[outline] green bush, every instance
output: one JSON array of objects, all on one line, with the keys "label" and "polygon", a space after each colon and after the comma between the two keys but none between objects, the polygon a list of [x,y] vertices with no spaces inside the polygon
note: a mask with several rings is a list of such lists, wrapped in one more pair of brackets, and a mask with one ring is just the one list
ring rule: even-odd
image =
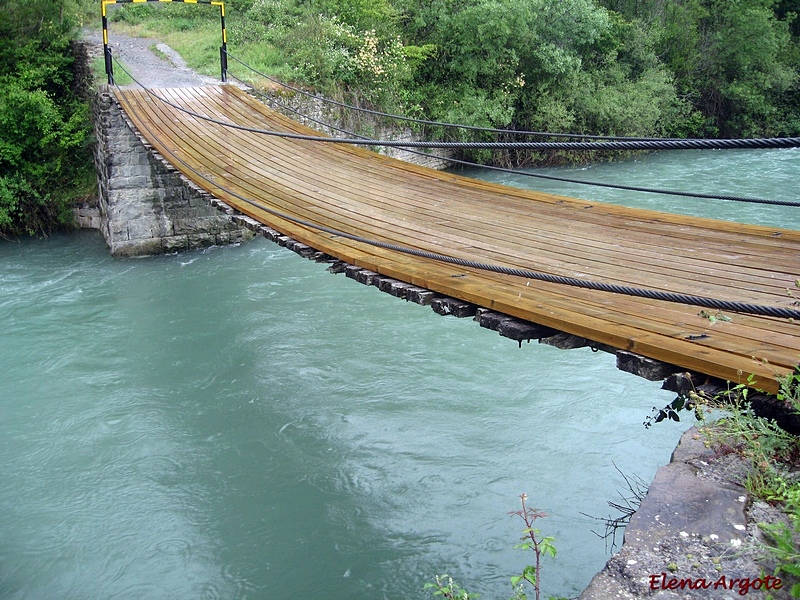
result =
[{"label": "green bush", "polygon": [[71,203],[94,187],[90,146],[90,120],[86,103],[75,97],[73,90],[72,56],[70,48],[70,24],[57,4],[32,1],[25,3],[11,3],[5,19],[0,20],[0,55],[3,59],[0,69],[0,235],[41,235],[71,223]]},{"label": "green bush", "polygon": [[107,9],[109,16],[109,20],[113,22],[123,22],[132,25],[140,24],[152,17],[151,7],[146,4],[139,4],[125,5],[122,4],[118,5],[110,5]]},{"label": "green bush", "polygon": [[[800,24],[796,17],[797,0],[754,0],[747,2],[711,0],[229,0],[227,13],[231,52],[262,71],[340,100],[431,119],[481,126],[559,132],[631,136],[702,137],[797,136],[800,132]],[[128,6],[117,14],[132,21],[149,17],[139,30],[169,37],[168,43],[177,48],[181,43],[173,32],[185,31],[185,46],[202,49],[200,20],[208,21],[207,11],[171,4],[152,11],[153,6]],[[463,141],[491,139],[486,135],[462,133],[439,132]],[[216,63],[216,31],[213,43],[202,53],[204,62]],[[482,150],[469,156],[481,162],[506,159]],[[240,66],[229,63],[235,75],[248,77]],[[520,155],[513,160],[530,161],[531,155]]]},{"label": "green bush", "polygon": [[679,95],[689,101],[701,117],[693,121],[703,129],[698,134],[731,137],[798,135],[798,107],[797,98],[800,69],[798,50],[797,3],[789,1],[753,0],[746,2],[731,2],[727,0],[603,0],[605,5],[618,11],[628,19],[641,18],[656,38],[655,49],[663,64],[673,75]]}]

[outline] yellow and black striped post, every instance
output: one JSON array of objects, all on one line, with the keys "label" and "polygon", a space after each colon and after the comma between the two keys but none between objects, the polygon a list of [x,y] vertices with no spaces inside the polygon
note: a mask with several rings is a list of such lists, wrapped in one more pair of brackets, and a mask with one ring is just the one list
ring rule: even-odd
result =
[{"label": "yellow and black striped post", "polygon": [[109,2],[102,0],[101,6],[103,41],[104,55],[105,69],[109,85],[114,85],[113,64],[111,56],[111,51],[108,42],[108,23],[106,6]]},{"label": "yellow and black striped post", "polygon": [[107,10],[107,5],[114,4],[140,3],[159,2],[178,2],[192,4],[205,4],[219,7],[221,24],[222,44],[220,48],[221,78],[222,83],[227,81],[227,36],[225,22],[225,15],[224,2],[220,0],[101,0],[101,9],[105,66],[109,85],[114,85],[113,63],[111,51],[109,44]]},{"label": "yellow and black striped post", "polygon": [[224,84],[227,80],[227,37],[225,21],[225,17],[224,2],[220,1],[212,1],[211,5],[219,6],[220,10],[220,14],[222,43],[220,50],[221,80]]}]

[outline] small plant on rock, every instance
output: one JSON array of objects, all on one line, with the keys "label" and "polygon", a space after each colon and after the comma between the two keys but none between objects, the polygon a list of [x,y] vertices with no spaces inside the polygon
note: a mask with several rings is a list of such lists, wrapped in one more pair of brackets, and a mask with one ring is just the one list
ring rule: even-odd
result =
[{"label": "small plant on rock", "polygon": [[[556,549],[553,543],[554,537],[542,537],[539,529],[534,528],[535,521],[548,515],[527,505],[527,494],[520,494],[521,508],[508,514],[518,516],[524,521],[525,527],[522,531],[521,543],[517,544],[515,548],[534,551],[535,563],[525,567],[520,575],[511,577],[511,583],[514,589],[514,595],[510,600],[528,600],[525,591],[526,583],[533,587],[535,600],[540,600],[540,582],[541,560],[543,556],[556,557]],[[479,595],[471,594],[461,587],[446,573],[435,577],[434,582],[426,583],[423,588],[433,590],[433,595],[449,600],[474,600]]]},{"label": "small plant on rock", "polygon": [[541,537],[541,531],[533,527],[534,521],[547,515],[526,505],[527,495],[523,493],[520,497],[521,503],[521,509],[510,514],[519,516],[524,521],[525,525],[523,532],[522,542],[515,548],[534,551],[535,557],[535,564],[525,567],[521,575],[511,577],[511,582],[516,591],[519,598],[526,598],[521,592],[525,581],[533,587],[536,600],[540,599],[540,569],[542,556],[548,555],[556,557],[556,549],[553,543],[554,537]]},{"label": "small plant on rock", "polygon": [[[743,385],[734,388],[722,402],[718,397],[713,402],[727,410],[727,414],[716,422],[701,429],[709,442],[723,452],[735,452],[747,459],[751,466],[745,485],[752,495],[775,505],[781,505],[790,523],[758,524],[768,540],[762,548],[764,554],[772,558],[776,564],[774,575],[780,577],[793,598],[800,598],[800,508],[800,480],[796,474],[800,461],[800,438],[779,427],[776,422],[756,415],[747,403],[748,388]],[[781,385],[776,399],[790,404],[796,411],[800,411],[800,369],[778,380]]]},{"label": "small plant on rock", "polygon": [[434,590],[432,595],[441,597],[447,600],[473,600],[479,596],[476,594],[470,594],[453,581],[451,576],[444,574],[435,576],[435,581],[430,583],[426,583],[424,588]]},{"label": "small plant on rock", "polygon": [[[745,485],[750,494],[771,504],[781,506],[789,522],[759,525],[768,542],[761,547],[764,556],[775,562],[774,576],[780,577],[793,598],[800,598],[800,475],[800,437],[781,428],[775,421],[757,415],[750,404],[749,394],[753,389],[757,390],[754,376],[750,375],[746,382],[731,387],[722,393],[711,395],[692,389],[662,409],[654,409],[654,415],[645,421],[645,427],[664,420],[679,420],[678,410],[693,410],[706,438],[706,444],[714,447],[718,455],[736,453],[748,461],[750,466]],[[800,414],[800,366],[792,372],[778,379],[779,387],[776,399]],[[706,423],[706,414],[716,410],[724,410],[724,415],[712,423]]]}]

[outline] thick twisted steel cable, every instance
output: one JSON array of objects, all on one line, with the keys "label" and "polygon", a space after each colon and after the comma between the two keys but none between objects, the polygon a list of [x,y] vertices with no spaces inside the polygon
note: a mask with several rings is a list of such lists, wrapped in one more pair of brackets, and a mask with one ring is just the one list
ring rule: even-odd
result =
[{"label": "thick twisted steel cable", "polygon": [[560,177],[488,165],[479,165],[465,161],[447,158],[448,161],[491,170],[542,179],[570,183],[630,191],[686,197],[721,200],[760,204],[796,207],[800,207],[800,201],[789,201],[730,195],[713,194],[643,187],[584,180]]},{"label": "thick twisted steel cable", "polygon": [[[363,237],[319,224],[278,211],[219,184],[190,165],[167,147],[162,145],[166,152],[187,170],[216,188],[256,208],[281,219],[312,229],[354,241],[393,251],[459,266],[529,279],[593,290],[695,306],[717,310],[781,318],[800,319],[800,310],[781,307],[757,305],[733,301],[720,300],[701,296],[625,286],[550,274],[537,271],[484,263],[417,249]],[[152,140],[160,139],[147,125],[143,124]]]},{"label": "thick twisted steel cable", "polygon": [[[690,197],[782,206],[800,207],[800,202],[768,199],[730,195],[723,195],[662,189],[592,181],[554,176],[500,167],[492,165],[483,165],[451,157],[441,159],[455,164],[542,179],[622,190],[686,197]],[[260,92],[238,77],[228,74],[234,79],[245,85],[267,102],[274,105],[328,129],[352,136],[369,139],[354,132],[309,116],[267,94]],[[430,155],[416,150],[400,148],[406,152],[421,156],[430,157]]]},{"label": "thick twisted steel cable", "polygon": [[[253,87],[247,82],[234,75],[229,73],[229,77],[236,80],[261,99],[270,105],[277,107],[281,110],[292,113],[307,122],[311,122],[333,131],[367,140],[371,139],[358,133],[310,116],[300,110],[280,101],[274,97],[266,93],[260,91]],[[450,162],[477,167],[482,167],[479,164],[447,157],[440,157],[443,161]],[[399,150],[415,155],[431,158],[430,154],[416,150],[399,148]]]},{"label": "thick twisted steel cable", "polygon": [[[377,146],[404,148],[492,149],[563,150],[650,150],[665,149],[680,150],[685,149],[782,148],[800,147],[800,138],[742,139],[668,140],[652,141],[588,142],[464,142],[377,140],[369,138],[341,138],[284,132],[241,125],[213,118],[187,109],[156,94],[149,88],[142,86],[145,91],[160,101],[188,115],[225,127],[257,134],[290,139],[337,144]],[[141,84],[132,77],[137,84]]]},{"label": "thick twisted steel cable", "polygon": [[585,134],[541,132],[535,131],[501,129],[427,120],[373,110],[360,107],[320,96],[281,81],[266,74],[246,63],[226,50],[226,56],[267,80],[293,92],[318,100],[324,103],[372,115],[418,124],[483,132],[544,137],[609,140],[660,140],[673,138],[628,137],[620,136],[608,136]]}]

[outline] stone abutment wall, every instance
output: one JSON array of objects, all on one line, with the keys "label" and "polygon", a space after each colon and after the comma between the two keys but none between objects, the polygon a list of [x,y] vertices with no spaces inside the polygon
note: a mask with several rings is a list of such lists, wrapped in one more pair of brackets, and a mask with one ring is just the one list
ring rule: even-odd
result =
[{"label": "stone abutment wall", "polygon": [[[398,122],[373,114],[359,112],[333,104],[320,97],[313,96],[289,90],[280,89],[265,93],[260,92],[254,95],[273,109],[315,130],[333,137],[356,137],[345,132],[352,132],[372,139],[411,142],[424,141],[426,136],[424,131],[416,131],[398,124]],[[382,147],[369,145],[363,148],[406,162],[433,169],[441,170],[453,165],[448,159],[455,158],[457,151],[449,149],[411,149],[411,151],[391,146]]]},{"label": "stone abutment wall", "polygon": [[[141,137],[119,107],[108,85],[100,85],[93,99],[93,110],[96,142],[95,156],[99,193],[97,207],[76,207],[76,218],[80,226],[100,229],[113,255],[118,256],[150,255],[195,249],[214,245],[236,243],[249,239],[254,234],[211,205],[211,196],[182,176]],[[324,133],[342,135],[337,131],[320,126],[314,119],[346,128],[355,126],[339,110],[316,99],[298,94],[279,99],[302,113],[311,115],[307,125]],[[448,165],[448,151],[431,154],[406,152],[396,148],[370,148],[390,156],[427,167],[441,169]],[[376,123],[367,124],[375,138],[414,140],[417,136],[412,132],[383,127]],[[299,120],[305,119],[285,108],[285,113]]]},{"label": "stone abutment wall", "polygon": [[152,148],[147,146],[127,121],[108,86],[99,86],[94,102],[94,116],[96,143],[95,164],[98,176],[100,220],[99,227],[113,256],[148,255],[182,251],[217,245],[241,242],[253,237],[253,233],[232,221],[229,216],[210,205],[212,196],[191,183],[172,167]]}]

